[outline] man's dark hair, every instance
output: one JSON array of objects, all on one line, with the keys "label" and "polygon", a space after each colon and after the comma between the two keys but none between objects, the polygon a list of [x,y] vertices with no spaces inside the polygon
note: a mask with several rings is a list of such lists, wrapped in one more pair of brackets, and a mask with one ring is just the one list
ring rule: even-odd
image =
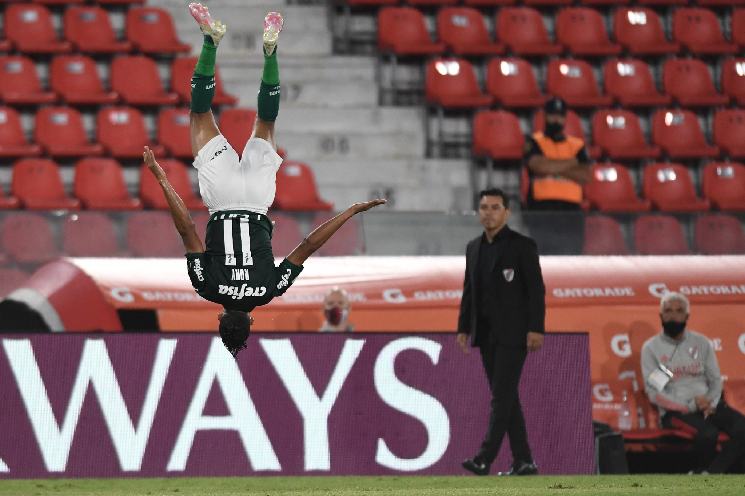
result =
[{"label": "man's dark hair", "polygon": [[502,198],[505,209],[509,209],[509,199],[507,195],[506,195],[504,191],[498,188],[488,188],[480,191],[479,195],[479,199],[480,199],[486,196],[497,196]]},{"label": "man's dark hair", "polygon": [[219,316],[219,331],[223,344],[233,356],[235,358],[240,350],[247,348],[246,342],[250,333],[250,319],[246,312],[238,310],[226,310]]}]

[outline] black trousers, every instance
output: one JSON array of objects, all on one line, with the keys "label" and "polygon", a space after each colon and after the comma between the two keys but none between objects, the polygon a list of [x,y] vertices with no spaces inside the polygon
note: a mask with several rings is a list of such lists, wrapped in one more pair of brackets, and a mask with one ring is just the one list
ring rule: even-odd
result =
[{"label": "black trousers", "polygon": [[[745,459],[745,416],[728,406],[722,398],[718,404],[715,412],[705,419],[701,412],[683,414],[678,412],[667,412],[662,419],[663,426],[669,428],[681,428],[683,424],[694,429],[696,433],[693,441],[696,460],[696,469],[701,470],[706,470],[711,473],[725,473],[733,469],[742,470]],[[721,451],[717,453],[717,441],[720,431],[729,434],[730,440],[724,443]]]},{"label": "black trousers", "polygon": [[491,390],[491,408],[488,429],[479,451],[478,458],[489,464],[496,458],[505,434],[508,435],[514,463],[519,462],[533,462],[527,438],[525,423],[518,392],[518,387],[522,370],[527,353],[525,349],[509,348],[497,345],[480,345],[482,361]]}]

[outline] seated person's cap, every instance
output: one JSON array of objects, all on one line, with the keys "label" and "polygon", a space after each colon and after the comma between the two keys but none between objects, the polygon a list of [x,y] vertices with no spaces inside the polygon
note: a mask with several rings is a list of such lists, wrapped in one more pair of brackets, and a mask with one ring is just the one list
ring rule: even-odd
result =
[{"label": "seated person's cap", "polygon": [[567,111],[567,107],[565,102],[561,99],[556,97],[547,101],[544,107],[544,112],[547,114],[558,114],[565,115]]}]

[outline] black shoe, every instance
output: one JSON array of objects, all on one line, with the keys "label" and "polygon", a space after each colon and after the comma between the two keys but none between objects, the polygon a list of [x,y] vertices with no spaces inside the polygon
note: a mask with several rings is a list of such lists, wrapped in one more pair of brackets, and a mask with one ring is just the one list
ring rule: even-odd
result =
[{"label": "black shoe", "polygon": [[490,465],[477,459],[476,457],[472,459],[466,459],[462,464],[463,468],[477,475],[488,475],[490,469]]},{"label": "black shoe", "polygon": [[524,462],[516,462],[508,472],[498,472],[497,476],[518,476],[533,475],[537,475],[538,473],[537,465],[531,461],[530,463]]}]

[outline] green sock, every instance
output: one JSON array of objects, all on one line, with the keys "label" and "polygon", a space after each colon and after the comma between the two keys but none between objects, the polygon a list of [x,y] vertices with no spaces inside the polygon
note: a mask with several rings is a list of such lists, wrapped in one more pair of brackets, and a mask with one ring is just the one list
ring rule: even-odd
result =
[{"label": "green sock", "polygon": [[279,72],[277,58],[277,49],[275,48],[274,52],[269,56],[264,55],[265,60],[264,63],[262,78],[262,81],[268,85],[279,85]]},{"label": "green sock", "polygon": [[205,35],[202,50],[194,71],[195,74],[206,76],[213,76],[215,73],[215,68],[216,52],[217,48],[210,36]]}]

